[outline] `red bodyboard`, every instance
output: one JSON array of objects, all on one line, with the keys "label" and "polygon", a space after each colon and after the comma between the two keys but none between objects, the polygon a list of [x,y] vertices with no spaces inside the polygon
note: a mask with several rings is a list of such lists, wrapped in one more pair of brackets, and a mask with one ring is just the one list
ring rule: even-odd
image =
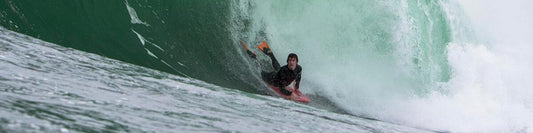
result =
[{"label": "red bodyboard", "polygon": [[310,102],[310,99],[298,90],[295,90],[291,87],[286,87],[290,90],[289,91],[293,92],[294,95],[296,95],[296,99],[291,99],[291,97],[289,96],[283,95],[280,91],[279,87],[271,86],[273,85],[268,85],[268,89],[269,88],[274,91],[277,95],[286,99],[295,101],[299,102],[306,103]]}]

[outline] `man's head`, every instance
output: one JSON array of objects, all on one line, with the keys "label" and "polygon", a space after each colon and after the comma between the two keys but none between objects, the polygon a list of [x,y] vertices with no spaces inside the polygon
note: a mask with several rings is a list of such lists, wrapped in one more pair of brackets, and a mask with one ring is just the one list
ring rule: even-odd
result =
[{"label": "man's head", "polygon": [[292,53],[290,53],[287,58],[287,64],[290,70],[295,70],[296,67],[298,63],[298,56],[296,54]]}]

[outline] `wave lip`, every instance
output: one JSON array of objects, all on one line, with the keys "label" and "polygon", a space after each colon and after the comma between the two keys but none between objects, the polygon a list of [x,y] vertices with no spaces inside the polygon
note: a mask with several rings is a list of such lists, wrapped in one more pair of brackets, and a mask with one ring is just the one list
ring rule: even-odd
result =
[{"label": "wave lip", "polygon": [[[524,67],[531,66],[526,59],[533,59],[526,51],[530,47],[524,44],[532,41],[524,36],[529,35],[531,24],[526,24],[531,18],[521,4],[530,2],[516,0],[512,3],[497,1],[484,2],[478,1],[447,1],[443,0],[431,1],[341,1],[332,2],[328,1],[240,1],[234,3],[234,31],[232,35],[236,38],[244,38],[249,41],[268,40],[276,56],[283,57],[289,53],[297,53],[304,70],[302,84],[303,92],[326,98],[350,113],[391,122],[452,132],[530,132],[531,122],[530,117],[518,118],[518,116],[530,116],[531,96],[529,84],[520,73],[528,75],[530,71]],[[514,25],[508,29],[503,25]],[[514,116],[503,112],[514,112]],[[476,2],[483,3],[480,7]]]}]

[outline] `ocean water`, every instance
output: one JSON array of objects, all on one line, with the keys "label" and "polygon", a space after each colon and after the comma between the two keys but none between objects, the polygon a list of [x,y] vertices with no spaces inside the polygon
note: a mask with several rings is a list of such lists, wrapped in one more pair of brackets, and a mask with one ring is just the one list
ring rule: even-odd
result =
[{"label": "ocean water", "polygon": [[218,86],[191,78],[186,78],[77,50],[60,46],[1,28],[0,39],[2,53],[0,57],[1,65],[1,122],[0,131],[5,132],[295,132],[428,132],[430,131],[344,114],[340,114],[270,96],[255,94]]},{"label": "ocean water", "polygon": [[[0,2],[0,96],[0,131],[5,132],[533,132],[533,92],[528,77],[532,74],[531,33],[533,29],[533,10],[528,8],[532,3],[525,0],[500,1],[410,0],[353,1],[347,0],[328,1],[314,0],[269,1],[253,0],[218,1],[157,1],[135,0],[111,1],[24,1],[5,0]],[[303,70],[301,90],[313,100],[308,104],[297,103],[279,98],[266,88],[259,75],[260,70],[272,70],[269,59],[254,47],[263,41],[268,41],[275,55],[282,65],[288,53],[297,53]],[[244,41],[258,56],[257,60],[249,59],[239,42]]]}]

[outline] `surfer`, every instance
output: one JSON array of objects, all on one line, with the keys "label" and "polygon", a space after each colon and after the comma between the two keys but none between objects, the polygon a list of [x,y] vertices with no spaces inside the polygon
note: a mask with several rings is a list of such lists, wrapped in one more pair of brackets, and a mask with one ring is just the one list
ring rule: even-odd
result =
[{"label": "surfer", "polygon": [[283,65],[281,68],[279,63],[268,46],[260,47],[261,51],[270,57],[272,62],[272,66],[274,67],[275,71],[271,72],[262,71],[261,74],[264,81],[269,84],[280,88],[280,91],[283,95],[290,96],[293,100],[295,95],[292,95],[292,91],[289,91],[286,87],[292,83],[293,82],[295,82],[295,86],[294,89],[297,90],[299,89],[299,85],[301,80],[301,76],[302,68],[298,63],[298,57],[295,53],[290,53],[287,58],[287,65]]},{"label": "surfer", "polygon": [[[302,68],[298,63],[298,57],[295,53],[290,53],[287,58],[287,64],[281,67],[265,40],[263,43],[257,46],[262,52],[270,57],[272,62],[272,65],[275,71],[262,71],[261,74],[263,80],[268,84],[269,88],[275,91],[279,95],[284,98],[300,102],[307,103],[311,100],[299,91],[299,85],[301,80],[301,76]],[[248,49],[246,45],[241,41],[242,46],[243,46],[248,54],[251,58],[256,59],[256,55]],[[288,86],[294,82],[294,87]]]}]

